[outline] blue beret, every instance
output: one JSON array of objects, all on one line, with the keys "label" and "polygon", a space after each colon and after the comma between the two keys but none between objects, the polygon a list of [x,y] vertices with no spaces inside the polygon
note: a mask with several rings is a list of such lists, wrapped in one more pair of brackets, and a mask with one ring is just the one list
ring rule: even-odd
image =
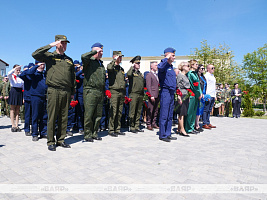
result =
[{"label": "blue beret", "polygon": [[6,77],[7,77],[7,75],[3,76]]},{"label": "blue beret", "polygon": [[175,53],[176,50],[173,48],[169,47],[164,50],[164,54],[168,52],[173,53]]},{"label": "blue beret", "polygon": [[91,48],[96,47],[103,48],[103,45],[100,43],[96,43],[92,45]]},{"label": "blue beret", "polygon": [[28,64],[27,66],[26,64],[23,69],[29,68]]},{"label": "blue beret", "polygon": [[74,64],[80,64],[78,60],[76,60],[75,59]]},{"label": "blue beret", "polygon": [[35,64],[42,63],[40,61],[36,60],[35,59]]},{"label": "blue beret", "polygon": [[29,63],[28,68],[33,67],[31,66],[35,66],[35,64],[33,63]]}]

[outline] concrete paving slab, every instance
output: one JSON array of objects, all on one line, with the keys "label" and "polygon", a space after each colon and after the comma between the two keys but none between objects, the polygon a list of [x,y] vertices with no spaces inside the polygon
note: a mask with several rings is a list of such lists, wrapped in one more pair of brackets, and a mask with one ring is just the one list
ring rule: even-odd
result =
[{"label": "concrete paving slab", "polygon": [[[22,132],[14,133],[10,131],[10,119],[3,116],[0,120],[0,184],[103,184],[267,184],[267,120],[243,118],[236,119],[211,117],[211,122],[218,127],[211,130],[206,130],[202,133],[187,138],[172,134],[179,139],[167,143],[163,142],[158,139],[157,131],[149,131],[145,129],[144,133],[133,134],[124,129],[126,135],[115,138],[108,136],[106,131],[100,133],[104,140],[91,143],[83,142],[83,135],[75,133],[73,137],[67,137],[65,141],[71,145],[70,150],[58,147],[56,152],[48,152],[45,139],[34,142]],[[0,192],[0,199],[74,199],[214,199],[266,199],[267,194],[204,194],[198,193],[180,194],[164,193],[154,194],[150,193],[144,194],[128,193],[124,194],[116,193],[112,194],[106,193],[81,194],[73,193],[68,194],[54,193],[35,194],[11,193],[5,194]]]}]

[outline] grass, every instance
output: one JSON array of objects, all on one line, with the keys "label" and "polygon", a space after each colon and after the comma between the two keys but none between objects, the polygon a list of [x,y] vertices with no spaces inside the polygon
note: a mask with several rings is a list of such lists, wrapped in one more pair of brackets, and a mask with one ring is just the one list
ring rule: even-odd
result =
[{"label": "grass", "polygon": [[[267,119],[267,115],[259,116],[245,117],[244,117],[242,113],[241,116],[243,118],[247,118],[260,119]],[[234,115],[230,114],[229,113],[229,117],[232,117]]]},{"label": "grass", "polygon": [[267,116],[266,115],[260,116],[244,117],[243,115],[240,116],[243,118],[247,118],[260,119],[267,119]]}]

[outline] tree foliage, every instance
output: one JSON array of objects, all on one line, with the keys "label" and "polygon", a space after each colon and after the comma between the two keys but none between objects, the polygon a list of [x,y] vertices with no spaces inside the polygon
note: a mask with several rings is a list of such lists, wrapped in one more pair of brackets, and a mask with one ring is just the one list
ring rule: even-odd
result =
[{"label": "tree foliage", "polygon": [[234,60],[234,55],[229,46],[225,44],[219,44],[218,49],[216,46],[212,47],[207,42],[207,40],[203,40],[202,42],[201,40],[201,47],[199,48],[194,48],[193,52],[191,52],[191,58],[194,59],[198,60],[199,63],[204,65],[205,67],[209,64],[210,64],[214,65],[215,69],[214,75],[215,75],[217,84],[218,83],[228,83],[231,85],[236,82],[241,83],[241,87],[243,82],[243,78],[241,69]]},{"label": "tree foliage", "polygon": [[267,44],[266,44],[262,47],[258,48],[258,50],[251,53],[246,54],[244,57],[243,63],[243,67],[242,67],[245,72],[247,77],[252,88],[252,95],[254,98],[258,98],[262,100],[263,102],[264,111],[266,111],[266,107],[267,89]]}]

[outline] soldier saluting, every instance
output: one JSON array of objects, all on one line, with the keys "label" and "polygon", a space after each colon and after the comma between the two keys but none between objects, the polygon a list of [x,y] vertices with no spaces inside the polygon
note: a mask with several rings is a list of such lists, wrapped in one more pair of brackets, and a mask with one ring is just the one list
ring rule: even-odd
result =
[{"label": "soldier saluting", "polygon": [[111,93],[111,97],[110,102],[111,102],[109,114],[109,135],[116,137],[119,135],[125,135],[125,133],[120,132],[121,124],[121,119],[123,107],[124,98],[126,93],[125,79],[125,75],[124,70],[120,65],[122,58],[125,55],[122,55],[121,51],[113,51],[113,60],[108,64],[107,68],[108,72],[109,84],[109,88]]},{"label": "soldier saluting", "polygon": [[102,138],[98,136],[98,130],[102,114],[102,109],[104,96],[105,84],[105,69],[103,63],[101,59],[103,54],[103,45],[100,43],[96,43],[91,46],[91,51],[83,54],[81,57],[83,64],[84,79],[83,82],[83,90],[84,110],[85,108],[84,117],[84,137],[85,141],[90,142],[94,142],[94,140],[102,140]]},{"label": "soldier saluting", "polygon": [[[66,148],[70,148],[70,145],[65,143],[64,140],[66,136],[67,123],[68,117],[68,110],[71,98],[75,97],[74,96],[75,90],[75,71],[73,61],[71,58],[64,53],[67,48],[67,43],[69,43],[66,36],[62,35],[55,35],[55,41],[50,44],[45,46],[38,49],[32,54],[33,58],[39,61],[45,62],[47,71],[46,84],[48,85],[47,96],[48,99],[47,104],[48,119],[47,140],[48,149],[52,151],[56,151],[56,145],[60,146]],[[58,129],[56,135],[56,144],[54,136],[55,132],[55,124],[57,118]],[[53,47],[56,47],[56,49],[53,53],[47,51]]]}]

